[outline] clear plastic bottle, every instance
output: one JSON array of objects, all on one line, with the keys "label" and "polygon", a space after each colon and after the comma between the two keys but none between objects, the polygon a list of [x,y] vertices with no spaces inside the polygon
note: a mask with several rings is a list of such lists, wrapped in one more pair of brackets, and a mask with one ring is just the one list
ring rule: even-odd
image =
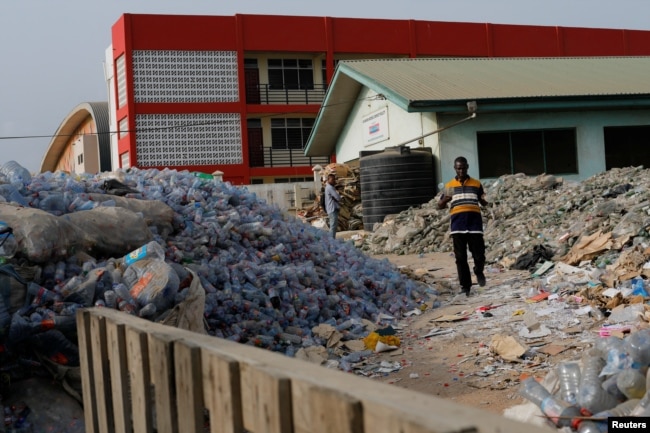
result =
[{"label": "clear plastic bottle", "polygon": [[541,410],[555,425],[560,427],[571,426],[574,418],[580,416],[580,409],[576,406],[570,404],[555,397],[545,388],[533,377],[528,377],[522,384],[519,391],[521,395],[538,406]]},{"label": "clear plastic bottle", "polygon": [[646,391],[646,377],[638,369],[632,368],[626,368],[617,375],[617,386],[627,399],[639,399],[643,397]]},{"label": "clear plastic bottle", "polygon": [[11,160],[0,166],[0,172],[6,176],[10,183],[15,184],[26,185],[31,183],[31,175],[29,171],[14,160]]},{"label": "clear plastic bottle", "polygon": [[578,363],[574,362],[563,362],[557,365],[557,372],[559,380],[560,396],[565,402],[573,405],[577,403],[577,396],[579,391],[580,381],[580,367]]},{"label": "clear plastic bottle", "polygon": [[582,358],[582,364],[580,388],[578,395],[578,405],[590,413],[595,413],[612,408],[618,403],[615,397],[605,391],[602,387],[602,379],[599,375],[605,364],[604,360],[600,356],[598,351],[592,349],[586,352]]},{"label": "clear plastic bottle", "polygon": [[608,410],[597,413],[592,416],[595,418],[621,417],[629,416],[633,409],[637,406],[641,399],[634,398],[625,401],[612,408]]},{"label": "clear plastic bottle", "polygon": [[650,416],[650,369],[647,370],[646,377],[646,392],[642,399],[639,402],[635,408],[631,411],[630,416]]},{"label": "clear plastic bottle", "polygon": [[602,385],[601,385],[604,390],[615,397],[618,401],[622,401],[626,400],[626,396],[621,392],[617,385],[617,380],[619,372],[617,372],[609,377],[603,381]]},{"label": "clear plastic bottle", "polygon": [[650,328],[646,328],[633,333],[626,338],[624,346],[628,354],[632,357],[633,361],[641,367],[650,366]]}]

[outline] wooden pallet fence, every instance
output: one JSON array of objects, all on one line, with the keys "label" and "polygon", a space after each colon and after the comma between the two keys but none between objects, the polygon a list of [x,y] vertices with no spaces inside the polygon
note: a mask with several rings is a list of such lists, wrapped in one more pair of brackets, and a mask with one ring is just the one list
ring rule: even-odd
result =
[{"label": "wooden pallet fence", "polygon": [[464,433],[542,433],[550,430],[508,419],[482,410],[460,405],[443,399],[324,367],[251,346],[158,324],[107,308],[91,308],[77,312],[85,422],[87,433],[187,433],[208,431],[214,433]]}]

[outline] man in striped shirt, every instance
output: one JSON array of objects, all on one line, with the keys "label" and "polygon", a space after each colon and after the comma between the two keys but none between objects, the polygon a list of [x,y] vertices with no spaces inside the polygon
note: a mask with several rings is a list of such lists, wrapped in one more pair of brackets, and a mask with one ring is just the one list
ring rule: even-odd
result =
[{"label": "man in striped shirt", "polygon": [[487,206],[483,186],[479,180],[472,178],[468,175],[468,163],[466,157],[459,157],[454,160],[455,178],[447,183],[438,202],[439,209],[446,208],[450,203],[451,231],[458,276],[462,292],[469,296],[472,283],[468,261],[467,248],[471,252],[474,263],[474,270],[479,286],[484,286],[486,282],[484,274],[485,256],[485,246],[483,236],[483,225],[480,205]]}]

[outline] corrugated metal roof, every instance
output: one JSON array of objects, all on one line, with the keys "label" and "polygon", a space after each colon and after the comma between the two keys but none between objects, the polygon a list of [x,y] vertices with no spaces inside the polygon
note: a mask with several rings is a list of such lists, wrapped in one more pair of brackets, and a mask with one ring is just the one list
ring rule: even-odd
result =
[{"label": "corrugated metal roof", "polygon": [[354,60],[340,62],[328,90],[305,151],[306,156],[331,155],[339,135],[354,104],[359,91],[364,86],[384,95],[390,101],[408,112],[467,112],[466,101],[478,101],[478,113],[503,111],[613,108],[650,108],[650,57],[631,57],[486,58],[433,58]]},{"label": "corrugated metal roof", "polygon": [[342,72],[349,69],[390,90],[407,101],[448,101],[474,99],[535,98],[579,96],[624,95],[650,94],[650,57],[595,57],[591,58],[448,58],[347,61],[341,63]]}]

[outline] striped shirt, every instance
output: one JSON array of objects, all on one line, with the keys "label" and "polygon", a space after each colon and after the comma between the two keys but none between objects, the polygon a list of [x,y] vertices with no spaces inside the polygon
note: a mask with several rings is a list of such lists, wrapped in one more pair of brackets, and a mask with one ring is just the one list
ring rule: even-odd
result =
[{"label": "striped shirt", "polygon": [[451,234],[462,233],[483,233],[483,225],[479,200],[483,196],[484,192],[481,182],[468,176],[462,184],[457,178],[453,179],[444,186],[447,191],[453,191],[452,199],[450,203],[451,226]]}]

